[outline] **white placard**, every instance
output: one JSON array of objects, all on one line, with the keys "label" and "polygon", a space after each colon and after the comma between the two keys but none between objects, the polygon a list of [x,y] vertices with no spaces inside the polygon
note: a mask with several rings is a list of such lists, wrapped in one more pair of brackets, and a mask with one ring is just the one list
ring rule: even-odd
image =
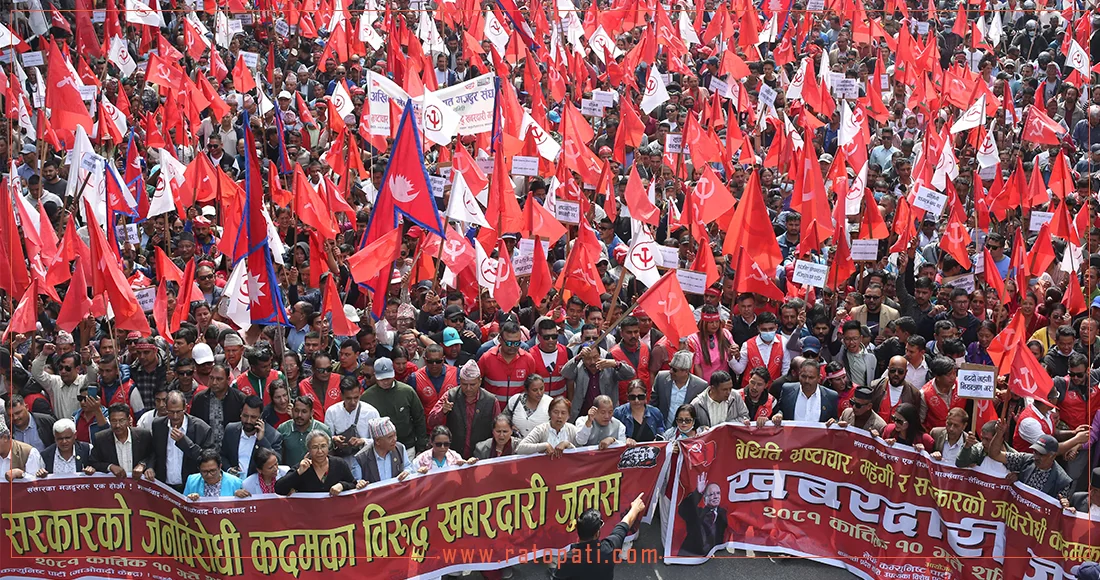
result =
[{"label": "white placard", "polygon": [[962,288],[971,294],[975,289],[975,276],[972,274],[965,274],[961,275],[942,279],[942,285],[950,285],[956,288]]},{"label": "white placard", "polygon": [[1052,221],[1054,215],[1053,212],[1037,211],[1033,210],[1030,215],[1029,230],[1032,231],[1038,231],[1043,225]]},{"label": "white placard", "polygon": [[42,51],[30,51],[22,54],[22,59],[24,67],[41,66],[45,65]]},{"label": "white placard", "polygon": [[[533,271],[534,243],[534,239],[521,238],[518,242],[512,257],[513,267],[517,276],[530,275]],[[550,242],[541,239],[541,243],[543,247],[544,255],[549,253]]]},{"label": "white placard", "polygon": [[243,33],[243,25],[241,21],[237,19],[233,19],[228,21],[228,31],[231,36],[237,33]]},{"label": "white placard", "polygon": [[880,77],[880,88],[883,90],[888,90],[890,87],[889,76],[886,74],[881,74]]},{"label": "white placard", "polygon": [[672,83],[672,75],[663,73],[661,75],[663,82],[666,86]]},{"label": "white placard", "polygon": [[431,175],[429,177],[430,183],[434,197],[441,198],[444,196],[444,191],[447,184],[446,178],[441,176]]},{"label": "white placard", "polygon": [[729,91],[728,84],[725,82],[715,77],[712,77],[708,88],[711,93],[716,94],[723,97],[727,95]]},{"label": "white placard", "polygon": [[932,215],[924,217],[938,218],[942,213],[947,200],[947,196],[920,185],[913,201],[913,206],[924,210]]},{"label": "white placard", "polygon": [[97,96],[97,87],[94,85],[86,85],[79,88],[79,92],[83,101],[88,101],[90,102],[95,100]]},{"label": "white placard", "polygon": [[492,174],[494,165],[494,161],[491,157],[487,159],[476,159],[475,162],[482,171],[487,176]]},{"label": "white placard", "polygon": [[837,82],[845,78],[845,74],[841,72],[837,72],[829,71],[826,77],[826,85],[831,88],[836,86]]},{"label": "white placard", "polygon": [[603,117],[604,111],[603,112],[604,107],[594,100],[588,99],[582,99],[581,104],[581,111],[582,115],[592,117]]},{"label": "white placard", "polygon": [[916,22],[916,26],[917,34],[922,35],[926,35],[929,30],[929,22],[925,21],[920,22]]},{"label": "white placard", "polygon": [[984,274],[984,252],[979,252],[972,255],[971,258],[972,266],[974,274]]},{"label": "white placard", "polygon": [[243,25],[249,25],[253,24],[253,15],[246,13],[242,14],[237,14],[235,17],[236,21],[240,22]]},{"label": "white placard", "polygon": [[612,91],[592,90],[592,100],[601,106],[606,108],[615,106],[617,92]]},{"label": "white placard", "polygon": [[136,224],[123,224],[116,226],[116,237],[120,243],[127,243],[136,244],[140,243],[140,235],[138,227]]},{"label": "white placard", "polygon": [[673,134],[666,134],[665,141],[665,154],[678,154],[683,153],[682,146],[682,134]]},{"label": "white placard", "polygon": [[157,288],[153,287],[148,287],[135,290],[134,293],[140,306],[144,312],[149,312],[153,310],[155,303]]},{"label": "white placard", "polygon": [[702,272],[698,272],[684,269],[677,269],[676,274],[684,293],[701,295],[705,293],[707,285],[706,282],[706,274]]},{"label": "white placard", "polygon": [[807,11],[820,11],[824,10],[824,0],[809,0],[807,4]]},{"label": "white placard", "polygon": [[91,18],[92,23],[102,23],[106,21],[106,10],[93,10]]},{"label": "white placard", "polygon": [[284,20],[277,20],[274,25],[274,30],[279,36],[286,37],[290,37],[290,27],[288,23]]},{"label": "white placard", "polygon": [[868,262],[873,262],[878,260],[879,240],[852,240],[851,247],[851,257],[853,261],[859,262],[863,261]]},{"label": "white placard", "polygon": [[579,224],[580,210],[580,204],[576,202],[556,200],[554,207],[555,217],[560,221],[564,223],[575,224]]},{"label": "white placard", "polygon": [[452,168],[450,165],[444,166],[440,165],[438,168],[438,173],[446,179],[448,184],[453,183],[452,176]]},{"label": "white placard", "polygon": [[517,155],[512,158],[511,174],[534,177],[538,177],[539,162],[539,158],[531,156],[523,156]]},{"label": "white placard", "polygon": [[679,251],[677,247],[658,245],[658,253],[660,262],[659,267],[672,269],[677,267],[679,263]]},{"label": "white placard", "polygon": [[758,97],[759,101],[770,107],[774,107],[774,101],[777,95],[776,91],[766,84],[759,84]]},{"label": "white placard", "polygon": [[958,397],[990,400],[995,397],[995,382],[997,370],[994,366],[968,364],[962,364],[958,371],[957,392]]},{"label": "white placard", "polygon": [[258,65],[259,61],[259,54],[257,53],[245,51],[240,51],[239,53],[243,59],[246,65],[251,69],[255,70]]},{"label": "white placard", "polygon": [[795,283],[812,286],[819,288],[824,288],[827,282],[828,274],[828,264],[817,264],[809,261],[797,260],[791,281]]},{"label": "white placard", "polygon": [[847,99],[857,99],[859,95],[858,79],[846,78],[839,79],[834,87],[836,95],[840,98]]}]

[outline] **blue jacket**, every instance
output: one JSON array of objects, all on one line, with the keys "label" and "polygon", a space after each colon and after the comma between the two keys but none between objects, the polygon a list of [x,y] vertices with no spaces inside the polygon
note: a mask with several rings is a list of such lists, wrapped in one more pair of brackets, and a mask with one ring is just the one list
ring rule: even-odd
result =
[{"label": "blue jacket", "polygon": [[[221,481],[221,486],[220,497],[232,497],[237,490],[241,489],[243,483],[241,479],[235,476],[223,471]],[[184,491],[184,495],[188,495],[194,493],[203,496],[205,489],[205,482],[199,472],[188,476]]]},{"label": "blue jacket", "polygon": [[[645,421],[653,433],[656,439],[660,439],[661,434],[664,430],[664,418],[660,410],[656,407],[647,404],[645,415]],[[633,436],[634,422],[631,412],[629,403],[625,403],[615,408],[613,412],[614,417],[624,424],[626,432],[628,438]]]}]

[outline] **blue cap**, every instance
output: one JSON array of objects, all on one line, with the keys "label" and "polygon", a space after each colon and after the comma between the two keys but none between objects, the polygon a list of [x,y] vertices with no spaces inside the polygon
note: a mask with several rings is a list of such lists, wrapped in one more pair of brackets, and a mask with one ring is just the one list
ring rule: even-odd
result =
[{"label": "blue cap", "polygon": [[1077,569],[1076,576],[1078,580],[1100,580],[1100,564],[1093,562],[1083,562]]},{"label": "blue cap", "polygon": [[1098,308],[1100,308],[1100,296],[1097,296],[1092,302],[1091,307]]},{"label": "blue cap", "polygon": [[819,339],[813,336],[802,338],[802,352],[805,353],[809,352],[815,354],[819,354],[821,349],[821,344]]},{"label": "blue cap", "polygon": [[455,345],[461,345],[463,342],[457,330],[450,327],[444,329],[442,336],[443,340],[443,346],[447,347]]}]

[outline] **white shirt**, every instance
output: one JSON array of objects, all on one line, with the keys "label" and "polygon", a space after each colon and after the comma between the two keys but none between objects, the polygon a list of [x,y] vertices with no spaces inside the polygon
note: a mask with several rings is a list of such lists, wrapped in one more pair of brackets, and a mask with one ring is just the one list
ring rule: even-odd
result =
[{"label": "white shirt", "polygon": [[1089,511],[1090,519],[1096,520],[1100,518],[1100,505],[1091,505]]},{"label": "white shirt", "polygon": [[[781,366],[781,371],[783,375],[789,371],[791,359],[791,352],[785,348],[785,341],[778,333],[776,337],[770,344],[764,342],[758,335],[751,340],[755,341],[762,359],[766,367],[771,359],[773,348],[780,348],[783,354]],[[748,352],[749,348],[749,343],[747,342],[741,347],[739,359],[729,361],[731,370],[736,374],[743,374],[747,369],[749,356]]]},{"label": "white shirt", "polygon": [[119,442],[116,436],[114,439],[114,443],[118,460],[118,464],[128,475],[132,472],[134,467],[133,463],[132,444],[132,431],[128,428],[125,442]]},{"label": "white shirt", "polygon": [[[1036,419],[1032,417],[1028,417],[1022,420],[1018,424],[1018,431],[1020,436],[1030,444],[1035,443],[1041,435],[1045,433],[1043,426],[1045,424],[1048,430],[1052,431],[1053,427],[1048,411],[1046,416],[1040,415],[1041,419]],[[1030,400],[1029,404],[1034,407]]]},{"label": "white shirt", "polygon": [[238,448],[238,468],[242,474],[246,474],[250,466],[253,452],[257,443],[257,437],[258,431],[250,435],[247,434],[242,431],[239,439]]},{"label": "white shirt", "polygon": [[1001,463],[997,462],[987,455],[979,466],[993,475],[1003,477],[1007,475],[1008,471],[1006,467]]},{"label": "white shirt", "polygon": [[964,436],[960,436],[956,442],[957,443],[951,444],[946,438],[942,452],[942,460],[950,465],[954,465],[960,452],[963,447],[965,438]]},{"label": "white shirt", "polygon": [[729,398],[723,402],[714,401],[708,392],[703,397],[711,424],[716,425],[724,421],[728,414],[733,395],[731,394]]},{"label": "white shirt", "polygon": [[[334,436],[342,434],[352,425],[356,412],[354,408],[350,413],[345,409],[342,400],[330,406],[325,413],[325,423],[331,430]],[[356,425],[357,437],[362,438],[369,438],[369,420],[381,417],[377,410],[371,404],[359,401],[359,417]]]},{"label": "white shirt", "polygon": [[[27,459],[24,471],[24,479],[34,479],[35,475],[42,467],[42,462],[40,454],[37,449],[31,447],[31,451]],[[11,469],[11,450],[7,457],[0,457],[0,478]],[[2,481],[6,481],[6,479],[0,479]]]},{"label": "white shirt", "polygon": [[907,362],[906,380],[912,385],[919,389],[927,382],[928,367],[926,362],[922,360],[920,366],[914,366],[910,363]]},{"label": "white shirt", "polygon": [[506,409],[511,410],[512,423],[523,438],[537,426],[549,421],[549,408],[552,398],[544,393],[534,411],[529,411],[525,403],[526,393],[517,393],[510,398]]},{"label": "white shirt", "polygon": [[[179,485],[184,483],[182,472],[184,459],[183,452],[176,444],[171,435],[172,428],[169,422],[166,447],[166,483],[173,485]],[[181,430],[186,433],[188,426],[188,419],[185,414]],[[146,413],[147,416],[152,413]]]},{"label": "white shirt", "polygon": [[807,397],[800,387],[796,401],[793,421],[820,422],[821,393],[820,388],[815,388],[813,395]]},{"label": "white shirt", "polygon": [[551,427],[548,428],[547,433],[547,442],[555,447],[564,441],[569,441],[568,432],[563,428],[560,430],[556,430]]},{"label": "white shirt", "polygon": [[71,474],[77,474],[76,463],[76,458],[75,447],[68,460],[63,458],[59,449],[55,449],[55,453],[53,465],[53,470],[52,474],[58,475]]},{"label": "white shirt", "polygon": [[889,392],[891,408],[892,408],[899,404],[900,398],[905,385],[904,384],[896,387],[892,385],[889,386]]}]

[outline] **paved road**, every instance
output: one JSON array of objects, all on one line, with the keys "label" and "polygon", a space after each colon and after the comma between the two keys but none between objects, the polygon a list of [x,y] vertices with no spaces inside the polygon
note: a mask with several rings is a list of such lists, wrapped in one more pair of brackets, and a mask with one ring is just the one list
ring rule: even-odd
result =
[{"label": "paved road", "polygon": [[[844,570],[810,560],[758,554],[755,558],[749,558],[739,551],[732,555],[720,550],[708,563],[698,566],[666,565],[662,563],[648,564],[621,565],[616,567],[616,577],[634,580],[707,580],[718,578],[725,580],[799,580],[811,578],[815,580],[851,580],[858,577]],[[633,546],[637,549],[654,548],[660,550],[662,546],[659,531],[659,518],[655,518],[652,525],[642,527],[642,533]],[[546,566],[530,564],[515,567],[512,580],[544,580],[548,578]],[[475,573],[467,578],[477,578]]]}]

